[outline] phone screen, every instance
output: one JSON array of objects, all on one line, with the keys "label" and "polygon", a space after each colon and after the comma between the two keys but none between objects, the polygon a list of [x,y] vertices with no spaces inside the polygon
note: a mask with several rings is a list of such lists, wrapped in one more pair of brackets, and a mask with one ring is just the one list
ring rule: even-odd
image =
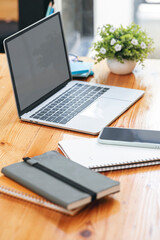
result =
[{"label": "phone screen", "polygon": [[160,131],[148,130],[129,129],[121,128],[114,128],[108,127],[110,128],[105,127],[107,128],[104,128],[100,136],[100,139],[103,140],[109,140],[132,142],[136,142],[151,143],[155,143],[159,144],[160,142]]}]

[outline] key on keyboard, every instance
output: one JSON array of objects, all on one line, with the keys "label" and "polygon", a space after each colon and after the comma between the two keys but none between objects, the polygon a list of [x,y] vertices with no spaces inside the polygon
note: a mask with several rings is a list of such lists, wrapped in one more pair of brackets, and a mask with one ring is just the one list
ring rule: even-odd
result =
[{"label": "key on keyboard", "polygon": [[107,88],[96,86],[85,85],[78,83],[72,87],[55,99],[31,116],[31,118],[43,120],[56,123],[65,124],[69,121],[75,116],[88,106],[109,89],[110,88]]}]

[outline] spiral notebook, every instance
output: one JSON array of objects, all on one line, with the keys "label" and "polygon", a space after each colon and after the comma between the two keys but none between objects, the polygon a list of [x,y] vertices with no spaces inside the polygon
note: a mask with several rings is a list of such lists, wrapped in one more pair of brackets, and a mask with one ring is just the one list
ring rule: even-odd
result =
[{"label": "spiral notebook", "polygon": [[113,145],[101,144],[97,142],[97,138],[91,139],[83,138],[78,139],[70,140],[63,140],[59,142],[59,147],[66,157],[84,166],[94,170],[98,172],[115,170],[132,168],[139,167],[147,166],[156,165],[160,164],[160,150],[158,149],[144,148]]},{"label": "spiral notebook", "polygon": [[41,197],[37,194],[24,187],[17,183],[4,176],[0,177],[0,193],[1,193],[10,197],[13,197],[19,199],[17,200],[21,200],[29,202],[40,206],[43,207],[53,210],[69,215],[74,215],[82,209],[82,207],[72,210],[68,210],[62,207],[51,202],[46,200],[46,199]]}]

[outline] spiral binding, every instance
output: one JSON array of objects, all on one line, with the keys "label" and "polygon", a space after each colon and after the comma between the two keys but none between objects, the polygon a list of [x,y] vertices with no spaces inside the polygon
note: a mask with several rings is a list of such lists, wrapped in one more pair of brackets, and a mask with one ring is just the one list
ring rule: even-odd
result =
[{"label": "spiral binding", "polygon": [[80,208],[75,210],[68,210],[63,208],[48,201],[42,198],[30,195],[23,192],[18,191],[14,189],[9,188],[2,185],[0,185],[0,192],[19,199],[24,200],[28,202],[34,203],[34,204],[38,205],[54,210],[65,213],[71,215],[73,215],[80,210]]},{"label": "spiral binding", "polygon": [[132,161],[128,163],[129,162],[124,162],[123,164],[119,162],[115,165],[111,164],[109,164],[106,166],[102,165],[98,165],[90,166],[88,167],[90,168],[96,172],[102,172],[107,171],[120,170],[133,168],[149,166],[159,165],[160,164],[160,160],[159,158],[155,158],[151,159],[152,158],[145,160],[139,159],[141,160],[138,160]]}]

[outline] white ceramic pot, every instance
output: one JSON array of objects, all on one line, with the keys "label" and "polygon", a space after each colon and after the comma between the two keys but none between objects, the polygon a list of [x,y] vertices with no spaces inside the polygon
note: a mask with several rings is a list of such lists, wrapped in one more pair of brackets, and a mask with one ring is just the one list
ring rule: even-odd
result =
[{"label": "white ceramic pot", "polygon": [[121,63],[115,59],[107,59],[107,63],[109,68],[112,73],[117,74],[122,74],[120,75],[128,74],[132,72],[136,65],[136,61],[123,60],[124,62],[125,63]]}]

